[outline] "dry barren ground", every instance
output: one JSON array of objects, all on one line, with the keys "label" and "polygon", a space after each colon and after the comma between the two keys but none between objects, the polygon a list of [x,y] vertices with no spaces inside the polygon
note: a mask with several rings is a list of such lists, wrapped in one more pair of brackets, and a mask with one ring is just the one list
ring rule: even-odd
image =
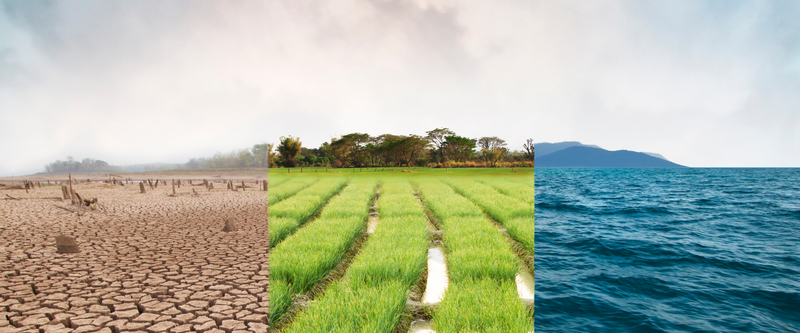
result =
[{"label": "dry barren ground", "polygon": [[[0,332],[123,332],[130,331],[153,332],[266,332],[268,266],[267,192],[253,190],[233,192],[225,190],[225,184],[218,183],[210,193],[203,187],[184,185],[176,191],[186,194],[169,198],[173,187],[161,185],[145,194],[139,194],[138,183],[123,187],[97,183],[75,185],[75,190],[84,198],[98,198],[98,210],[71,207],[69,200],[31,199],[62,196],[58,186],[38,187],[26,194],[24,190],[0,190],[0,209]],[[56,254],[55,237],[62,234],[75,237],[80,248],[80,254]],[[222,232],[225,217],[235,217],[238,231]],[[23,200],[9,199],[6,194]],[[192,187],[198,192],[191,196]]]}]

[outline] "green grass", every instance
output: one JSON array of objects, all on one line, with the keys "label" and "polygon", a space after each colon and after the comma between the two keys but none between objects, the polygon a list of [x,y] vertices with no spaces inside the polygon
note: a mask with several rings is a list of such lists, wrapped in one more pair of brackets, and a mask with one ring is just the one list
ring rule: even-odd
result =
[{"label": "green grass", "polygon": [[515,278],[519,268],[519,260],[513,252],[510,245],[475,204],[455,192],[452,188],[436,180],[428,180],[417,183],[424,202],[429,207],[438,207],[434,212],[444,231],[445,254],[450,282],[444,298],[434,314],[432,322],[437,332],[528,332],[532,326],[532,319],[525,306],[516,293]]},{"label": "green grass", "polygon": [[455,191],[470,199],[484,210],[490,216],[505,226],[509,235],[523,246],[528,251],[533,254],[535,249],[534,240],[535,231],[534,212],[534,205],[531,199],[530,203],[521,201],[513,197],[503,194],[494,188],[490,186],[466,179],[448,180],[448,182]]},{"label": "green grass", "polygon": [[[271,250],[270,257],[270,283],[278,282],[285,284],[286,288],[270,288],[270,299],[288,299],[297,294],[307,293],[329,273],[341,260],[344,254],[356,238],[361,234],[367,215],[363,214],[344,218],[334,218],[326,217],[324,210],[320,217],[291,235]],[[330,202],[327,206],[335,208],[339,206],[349,207],[355,212],[365,212],[375,192],[375,181],[361,181],[353,182],[342,190],[340,196]],[[291,304],[284,302],[275,303],[271,302],[270,313],[270,322],[275,322],[280,319]]]},{"label": "green grass", "polygon": [[519,269],[519,263],[509,244],[489,221],[484,216],[478,217],[457,217],[443,220],[444,232],[444,244],[447,251],[447,259],[450,279],[454,282],[459,282],[463,280],[488,278],[501,281],[514,279]]},{"label": "green grass", "polygon": [[479,182],[492,187],[499,192],[505,195],[512,197],[528,204],[533,205],[535,200],[535,192],[532,183],[529,185],[524,182],[516,182],[503,178],[483,178],[478,180]]},{"label": "green grass", "polygon": [[[295,295],[306,293],[328,275],[341,261],[344,254],[363,230],[377,179],[381,179],[380,197],[377,203],[380,220],[376,229],[353,260],[343,278],[332,284],[282,331],[289,332],[394,332],[402,316],[409,289],[416,283],[424,270],[428,245],[427,220],[409,182],[418,186],[422,200],[436,217],[444,231],[443,238],[450,284],[441,304],[432,310],[434,328],[439,332],[529,332],[532,328],[532,315],[517,295],[514,278],[520,268],[520,262],[508,242],[491,222],[487,215],[504,225],[510,235],[533,253],[534,231],[533,199],[527,200],[533,192],[533,168],[513,173],[508,169],[438,169],[412,168],[418,173],[401,173],[399,168],[377,171],[373,168],[357,169],[318,169],[306,168],[301,175],[295,167],[290,174],[280,173],[286,169],[270,169],[270,178],[286,182],[275,189],[294,183],[349,179],[350,184],[329,200],[315,220],[299,229],[294,218],[307,216],[315,201],[313,194],[302,191],[284,197],[286,204],[273,215],[274,205],[270,205],[270,238],[273,231],[286,237],[270,252],[270,321],[276,324],[291,306]],[[298,202],[289,207],[292,199]]]},{"label": "green grass", "polygon": [[343,279],[332,285],[314,305],[299,315],[286,332],[394,332],[405,306],[408,290],[420,277],[424,268],[428,243],[427,236],[427,219],[409,184],[403,182],[389,181],[382,185],[381,194],[378,204],[381,217],[374,233],[353,261]]},{"label": "green grass", "polygon": [[269,181],[268,182],[269,191],[270,190],[280,185],[289,180],[291,179],[287,177],[282,177],[278,178],[270,177]]},{"label": "green grass", "polygon": [[499,283],[494,280],[476,280],[450,284],[445,294],[444,300],[436,310],[432,323],[437,333],[463,332],[485,332],[508,333],[517,332],[522,333],[532,331],[532,319],[525,306],[518,298],[514,281],[506,281]]},{"label": "green grass", "polygon": [[345,184],[345,179],[341,178],[328,178],[320,181],[298,192],[294,195],[276,204],[270,204],[269,211],[269,224],[270,246],[274,247],[297,229],[302,224],[322,208],[329,199],[342,189]]},{"label": "green grass", "polygon": [[279,184],[274,186],[269,183],[268,194],[268,198],[270,206],[274,205],[287,198],[293,195],[317,181],[318,181],[318,178],[296,178],[298,179],[278,180]]},{"label": "green grass", "polygon": [[353,332],[374,333],[387,333],[394,332],[406,303],[407,287],[396,281],[390,281],[379,286],[354,289],[345,284],[338,283],[329,288],[325,295],[315,302],[312,308],[302,313],[285,332],[322,333],[336,332],[347,333]]}]

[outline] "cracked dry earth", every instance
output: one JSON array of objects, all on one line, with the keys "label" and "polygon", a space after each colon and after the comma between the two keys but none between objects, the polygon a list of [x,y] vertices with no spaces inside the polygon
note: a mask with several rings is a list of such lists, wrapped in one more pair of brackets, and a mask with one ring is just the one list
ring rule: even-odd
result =
[{"label": "cracked dry earth", "polygon": [[[0,332],[80,333],[85,332],[263,332],[267,332],[268,266],[267,192],[254,191],[236,192],[221,190],[207,191],[202,187],[195,187],[199,195],[190,195],[192,186],[184,186],[177,191],[186,194],[169,198],[167,186],[139,194],[138,186],[119,187],[101,184],[82,184],[74,187],[84,198],[97,197],[102,207],[94,211],[70,212],[55,206],[76,210],[68,201],[36,199],[0,200]],[[75,237],[81,251],[75,254],[56,254],[55,237],[61,234]],[[22,191],[1,191],[19,198],[60,197],[60,187],[53,186],[36,189],[27,195]],[[238,231],[222,232],[225,217],[235,217]]]}]

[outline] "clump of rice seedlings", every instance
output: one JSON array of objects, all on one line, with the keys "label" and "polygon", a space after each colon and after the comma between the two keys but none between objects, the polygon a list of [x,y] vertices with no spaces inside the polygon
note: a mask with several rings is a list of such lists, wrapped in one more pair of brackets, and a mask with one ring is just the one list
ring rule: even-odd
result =
[{"label": "clump of rice seedlings", "polygon": [[269,186],[268,190],[271,190],[280,185],[290,180],[295,178],[291,177],[287,177],[282,175],[273,175],[269,176],[268,186]]},{"label": "clump of rice seedlings", "polygon": [[444,234],[444,244],[447,251],[447,260],[449,264],[451,280],[455,282],[465,279],[481,279],[486,278],[501,281],[514,280],[519,268],[519,263],[517,258],[508,242],[486,218],[482,217],[456,217],[443,220],[442,224],[446,230]]},{"label": "clump of rice seedlings", "polygon": [[280,318],[291,306],[293,302],[294,296],[289,283],[285,281],[272,278],[269,282],[269,321],[273,323],[277,322]]},{"label": "clump of rice seedlings", "polygon": [[[375,193],[375,183],[371,181],[359,181],[345,187],[341,194],[331,201],[323,211],[320,217],[286,238],[283,242],[274,247],[270,254],[270,284],[279,281],[287,286],[275,289],[271,292],[271,296],[286,299],[308,292],[326,276],[341,260],[346,251],[361,233],[367,217],[366,211]],[[329,207],[350,207],[353,211],[365,213],[345,218],[332,218],[325,216],[324,211]],[[273,306],[271,297],[270,317],[272,322],[278,321],[289,307]]]},{"label": "clump of rice seedlings", "polygon": [[444,300],[435,311],[432,321],[436,333],[463,332],[485,332],[508,333],[516,332],[521,333],[532,331],[533,323],[524,303],[519,300],[514,280],[499,282],[487,279],[482,280],[466,281],[451,284],[445,294]]},{"label": "clump of rice seedlings", "polygon": [[359,332],[382,333],[394,332],[406,303],[407,287],[398,281],[389,281],[378,286],[359,288],[355,289],[345,283],[338,283],[331,286],[324,296],[314,302],[313,306],[296,318],[292,324],[285,332],[323,333],[332,332]]},{"label": "clump of rice seedlings", "polygon": [[[383,184],[381,197],[378,202],[381,218],[376,230],[353,261],[343,279],[332,285],[320,299],[316,300],[312,306],[298,316],[286,332],[393,332],[400,321],[406,302],[408,291],[420,277],[424,269],[428,242],[426,228],[428,223],[423,211],[408,183],[387,182]],[[386,202],[394,202],[390,207],[400,207],[396,212],[386,207]]]},{"label": "clump of rice seedlings", "polygon": [[428,237],[427,232],[427,219],[417,203],[411,202],[419,207],[419,213],[403,217],[381,218],[377,229],[351,265],[348,271],[346,280],[354,287],[379,285],[386,281],[393,280],[402,282],[409,287],[418,280],[423,271],[427,258]]},{"label": "clump of rice seedlings", "polygon": [[270,186],[268,190],[268,201],[270,205],[274,205],[287,198],[295,194],[318,181],[318,178],[302,178],[298,177],[285,182],[285,183],[274,186]]},{"label": "clump of rice seedlings", "polygon": [[535,193],[532,182],[529,186],[524,183],[516,182],[503,178],[491,178],[489,179],[479,179],[478,181],[493,188],[503,194],[517,199],[523,202],[533,205],[535,200]]},{"label": "clump of rice seedlings", "polygon": [[470,199],[487,212],[487,214],[505,226],[509,235],[523,246],[529,252],[534,254],[534,236],[535,232],[534,217],[534,207],[533,203],[529,203],[518,200],[513,197],[505,195],[490,186],[469,180],[449,181],[449,183],[455,191]]},{"label": "clump of rice seedlings", "polygon": [[[345,184],[345,179],[341,178],[323,180],[300,191],[293,196],[276,204],[270,204],[269,211],[270,246],[273,247],[282,241],[322,208],[330,198],[340,191]],[[352,208],[343,208],[348,209],[352,210]]]},{"label": "clump of rice seedlings", "polygon": [[[449,273],[451,281],[443,299],[433,316],[433,324],[436,332],[528,332],[532,327],[532,318],[527,312],[526,305],[517,297],[515,279],[519,267],[519,261],[513,252],[510,245],[475,204],[441,182],[431,180],[418,183],[425,204],[429,207],[438,207],[434,213],[444,229],[444,242]],[[447,212],[442,207],[447,207],[458,213]]]},{"label": "clump of rice seedlings", "polygon": [[476,206],[467,199],[457,195],[453,196],[453,190],[436,181],[431,180],[419,182],[420,196],[428,208],[439,219],[455,216],[482,216],[483,212]]}]

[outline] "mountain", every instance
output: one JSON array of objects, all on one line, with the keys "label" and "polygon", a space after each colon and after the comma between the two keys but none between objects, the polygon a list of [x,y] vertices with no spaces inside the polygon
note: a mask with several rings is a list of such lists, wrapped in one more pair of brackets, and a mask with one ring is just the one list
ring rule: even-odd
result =
[{"label": "mountain", "polygon": [[575,141],[565,141],[567,142],[551,143],[546,142],[542,143],[536,143],[535,146],[536,157],[541,157],[570,147],[577,146],[584,146],[596,148],[601,148],[594,145],[585,145],[579,142]]},{"label": "mountain", "polygon": [[645,168],[662,168],[685,167],[675,163],[643,153],[625,150],[611,151],[605,150],[601,148],[590,147],[581,145],[576,145],[534,158],[536,167],[600,167]]},{"label": "mountain", "polygon": [[657,153],[643,152],[642,153],[658,158],[665,160],[668,160],[662,155]]}]

